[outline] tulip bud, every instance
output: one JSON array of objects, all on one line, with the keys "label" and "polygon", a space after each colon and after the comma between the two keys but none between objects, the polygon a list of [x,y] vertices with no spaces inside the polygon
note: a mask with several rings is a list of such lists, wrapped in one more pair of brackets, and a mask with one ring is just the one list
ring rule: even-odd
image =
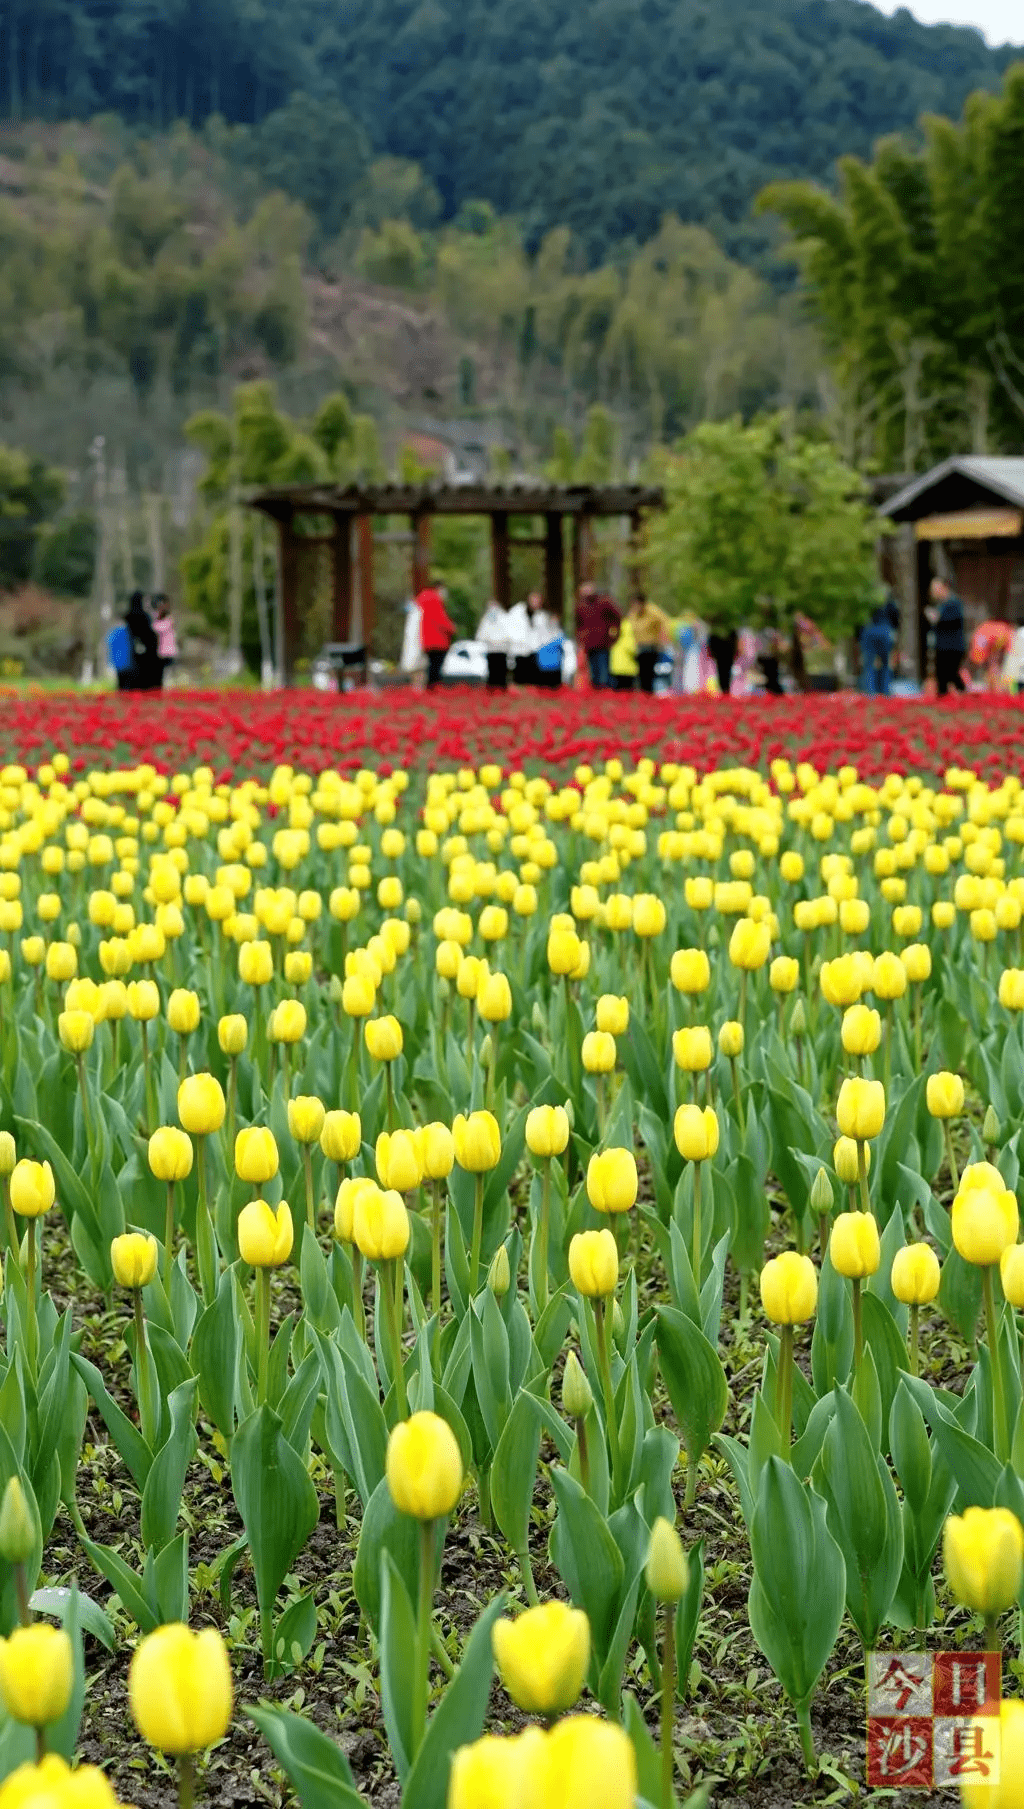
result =
[{"label": "tulip bud", "polygon": [[17,1161],[15,1141],[13,1136],[9,1131],[0,1132],[0,1177],[7,1177],[12,1173]]},{"label": "tulip bud", "polygon": [[509,1258],[506,1246],[502,1244],[495,1253],[490,1265],[487,1279],[488,1285],[495,1297],[500,1300],[508,1293],[511,1283]]},{"label": "tulip bud", "polygon": [[482,1040],[480,1047],[480,1060],[481,1066],[485,1071],[490,1069],[493,1063],[494,1053],[492,1036],[489,1032]]},{"label": "tulip bud", "polygon": [[71,1697],[74,1680],[74,1661],[71,1641],[67,1632],[43,1623],[17,1627],[7,1640],[0,1642],[0,1695],[8,1713],[14,1720],[39,1728],[58,1720],[64,1715]]},{"label": "tulip bud", "polygon": [[831,1215],[834,1203],[834,1194],[831,1182],[824,1167],[818,1169],[818,1171],[811,1189],[809,1203],[811,1211],[819,1218]]},{"label": "tulip bud", "polygon": [[806,1035],[807,1025],[805,1002],[802,993],[795,1001],[790,1019],[790,1033],[797,1038],[801,1038]]},{"label": "tulip bud", "polygon": [[584,1420],[593,1404],[593,1394],[585,1372],[575,1353],[570,1350],[564,1369],[562,1387],[562,1403],[565,1414],[571,1420]]},{"label": "tulip bud", "polygon": [[685,1595],[689,1584],[689,1565],[679,1534],[669,1520],[659,1516],[652,1530],[645,1568],[646,1585],[654,1599],[660,1602],[676,1603]]},{"label": "tulip bud", "polygon": [[26,1565],[34,1551],[36,1531],[19,1478],[13,1475],[8,1482],[0,1509],[0,1555],[10,1565]]},{"label": "tulip bud", "polygon": [[539,1037],[543,1037],[546,1033],[546,1016],[542,1005],[539,1000],[535,1000],[532,1008],[531,1021],[534,1033]]},{"label": "tulip bud", "polygon": [[443,1519],[453,1510],[462,1488],[463,1466],[458,1442],[446,1421],[431,1412],[423,1411],[397,1423],[391,1432],[386,1453],[386,1473],[389,1493],[399,1512],[423,1521]]},{"label": "tulip bud", "polygon": [[1001,1127],[999,1117],[991,1103],[987,1107],[982,1126],[982,1137],[985,1144],[993,1147],[999,1144],[1001,1137]]}]

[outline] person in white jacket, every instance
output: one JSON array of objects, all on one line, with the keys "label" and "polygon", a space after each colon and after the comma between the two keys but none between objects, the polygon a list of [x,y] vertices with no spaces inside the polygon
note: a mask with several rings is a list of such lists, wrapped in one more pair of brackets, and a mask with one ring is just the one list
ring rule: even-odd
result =
[{"label": "person in white jacket", "polygon": [[489,689],[506,690],[508,679],[509,627],[509,613],[495,600],[491,598],[478,625],[475,638],[486,650],[488,673],[487,684]]},{"label": "person in white jacket", "polygon": [[514,664],[514,677],[517,685],[537,684],[537,671],[535,659],[535,646],[530,611],[525,601],[520,601],[511,607],[506,615],[507,633],[507,656]]}]

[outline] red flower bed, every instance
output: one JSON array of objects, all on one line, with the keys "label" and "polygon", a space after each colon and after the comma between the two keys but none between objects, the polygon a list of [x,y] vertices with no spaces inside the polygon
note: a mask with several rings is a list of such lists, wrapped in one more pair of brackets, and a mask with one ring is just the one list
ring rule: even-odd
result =
[{"label": "red flower bed", "polygon": [[163,697],[75,694],[9,695],[3,699],[3,758],[35,765],[63,749],[76,769],[151,761],[167,773],[208,763],[221,779],[256,772],[281,761],[309,767],[476,765],[486,760],[561,774],[579,763],[616,755],[634,761],[644,755],[692,763],[701,771],[738,763],[763,767],[776,756],[808,760],[821,769],[852,763],[869,780],[894,770],[940,776],[949,765],[968,765],[990,781],[1021,766],[1022,706],[1017,699],[984,694],[942,703],[867,699],[851,693],[779,699],[655,698],[607,693],[517,694],[495,697],[469,689],[428,695],[410,690],[342,697],[305,690],[276,693],[173,693]]}]

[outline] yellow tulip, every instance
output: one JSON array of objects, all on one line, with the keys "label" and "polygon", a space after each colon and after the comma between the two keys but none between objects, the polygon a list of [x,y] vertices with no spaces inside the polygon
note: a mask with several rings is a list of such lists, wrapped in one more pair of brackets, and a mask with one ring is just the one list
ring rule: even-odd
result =
[{"label": "yellow tulip", "polygon": [[240,1179],[251,1185],[261,1186],[278,1173],[279,1157],[276,1141],[271,1131],[265,1127],[251,1127],[239,1131],[236,1136],[234,1157],[236,1173]]},{"label": "yellow tulip", "polygon": [[673,1034],[673,1054],[676,1065],[684,1072],[693,1073],[704,1072],[710,1067],[713,1055],[710,1031],[706,1026],[680,1027]]},{"label": "yellow tulip", "polygon": [[586,1180],[588,1198],[596,1211],[609,1214],[622,1213],[630,1210],[635,1203],[638,1191],[638,1176],[635,1158],[631,1150],[612,1148],[592,1155],[588,1165]]},{"label": "yellow tulip", "polygon": [[270,943],[262,940],[247,940],[240,945],[238,956],[238,971],[240,979],[246,984],[257,987],[269,984],[273,977],[273,952]]},{"label": "yellow tulip", "polygon": [[320,1134],[320,1147],[326,1159],[339,1163],[354,1160],[361,1148],[362,1136],[360,1114],[341,1110],[334,1110],[326,1113]]},{"label": "yellow tulip", "polygon": [[287,1102],[287,1116],[289,1132],[295,1141],[309,1146],[319,1141],[326,1118],[325,1107],[318,1097],[301,1095]]},{"label": "yellow tulip", "polygon": [[178,1116],[183,1129],[194,1136],[213,1135],[221,1129],[226,1113],[226,1104],[223,1090],[215,1077],[207,1072],[187,1077],[180,1085],[178,1092]]},{"label": "yellow tulip", "polygon": [[355,1193],[353,1203],[353,1240],[366,1260],[377,1262],[391,1261],[403,1257],[410,1241],[411,1231],[409,1216],[400,1194],[394,1190],[384,1191],[371,1185],[362,1187]]},{"label": "yellow tulip", "polygon": [[501,1140],[499,1127],[493,1115],[487,1111],[476,1111],[467,1116],[459,1114],[452,1126],[456,1160],[461,1168],[472,1173],[484,1173],[496,1167],[501,1155]]},{"label": "yellow tulip", "polygon": [[563,1106],[543,1105],[532,1109],[527,1118],[525,1132],[527,1147],[534,1156],[540,1159],[548,1159],[562,1155],[568,1145],[570,1130],[568,1116]]},{"label": "yellow tulip", "polygon": [[155,982],[148,980],[130,982],[127,988],[128,1009],[133,1020],[140,1022],[149,1022],[157,1017],[160,1007],[160,997],[158,988]]},{"label": "yellow tulip", "polygon": [[633,903],[633,929],[636,935],[645,939],[653,938],[663,933],[666,923],[666,909],[662,900],[653,894],[642,894],[635,897]]},{"label": "yellow tulip", "polygon": [[354,1242],[354,1223],[356,1202],[361,1191],[366,1190],[377,1191],[376,1185],[371,1178],[364,1176],[346,1177],[340,1184],[336,1198],[334,1221],[336,1237],[348,1243]]},{"label": "yellow tulip", "polygon": [[190,1174],[193,1164],[194,1151],[190,1136],[176,1127],[166,1126],[155,1130],[149,1140],[148,1158],[151,1171],[157,1179],[169,1183],[180,1182]]},{"label": "yellow tulip", "polygon": [[202,1751],[223,1737],[230,1723],[233,1703],[232,1680],[226,1648],[218,1630],[209,1628],[197,1633],[178,1623],[159,1628],[140,1642],[129,1668],[129,1699],[135,1724],[146,1743],[170,1756]]},{"label": "yellow tulip", "polygon": [[574,929],[559,928],[552,931],[549,937],[547,949],[548,964],[553,976],[569,977],[579,965],[581,957],[581,943]]},{"label": "yellow tulip", "polygon": [[881,1019],[878,1011],[858,1002],[846,1009],[842,1022],[841,1037],[844,1050],[849,1054],[860,1057],[872,1054],[878,1049],[881,1039]]},{"label": "yellow tulip", "polygon": [[700,875],[687,877],[684,883],[684,895],[687,906],[694,911],[704,911],[711,907],[714,897],[714,883],[708,876]]},{"label": "yellow tulip", "polygon": [[610,1230],[602,1230],[577,1233],[570,1242],[568,1262],[571,1278],[580,1295],[591,1298],[603,1298],[613,1295],[617,1286],[619,1265],[616,1241]]},{"label": "yellow tulip", "polygon": [[915,984],[922,984],[930,977],[932,970],[931,952],[926,944],[916,943],[910,945],[903,950],[900,957],[909,981]]},{"label": "yellow tulip", "polygon": [[378,1177],[382,1186],[400,1193],[412,1192],[422,1184],[423,1172],[417,1134],[407,1129],[400,1129],[392,1134],[382,1133],[377,1138],[375,1156]]},{"label": "yellow tulip", "polygon": [[674,1133],[677,1148],[684,1159],[696,1162],[707,1160],[714,1156],[719,1146],[719,1129],[717,1115],[712,1107],[702,1109],[693,1103],[680,1106],[675,1114]]},{"label": "yellow tulip", "polygon": [[12,1173],[17,1161],[15,1140],[10,1132],[0,1132],[0,1177],[8,1177]]},{"label": "yellow tulip", "polygon": [[222,1017],[218,1024],[218,1040],[222,1053],[233,1058],[242,1054],[246,1048],[248,1037],[248,1022],[242,1014],[233,1014]]},{"label": "yellow tulip", "polygon": [[341,1005],[345,1015],[352,1018],[369,1018],[374,1008],[377,987],[366,973],[356,972],[346,977],[343,983]]},{"label": "yellow tulip", "polygon": [[17,1627],[8,1638],[0,1641],[0,1696],[9,1715],[16,1721],[40,1728],[61,1718],[69,1704],[74,1681],[74,1658],[69,1634],[44,1623]]},{"label": "yellow tulip", "polygon": [[859,965],[852,954],[846,954],[822,965],[820,976],[821,993],[829,1004],[844,1010],[859,1000],[864,989]]},{"label": "yellow tulip", "polygon": [[441,1122],[433,1122],[419,1129],[416,1134],[417,1147],[420,1164],[424,1178],[434,1181],[445,1179],[450,1175],[455,1162],[455,1150],[454,1139],[451,1129]]},{"label": "yellow tulip", "polygon": [[710,966],[708,956],[703,949],[677,950],[673,955],[670,968],[671,981],[676,990],[685,994],[698,994],[707,990],[710,984]]},{"label": "yellow tulip", "polygon": [[[1024,1703],[1015,1699],[1005,1699],[1000,1706],[998,1741],[1000,1779],[998,1783],[970,1781],[966,1776],[960,1781],[961,1809],[1020,1809],[1020,1781],[1024,1773]],[[987,1744],[995,1738],[993,1719],[987,1716],[976,1721],[971,1726]]]},{"label": "yellow tulip", "polygon": [[596,1025],[599,1032],[616,1036],[623,1035],[628,1031],[630,1012],[629,999],[606,993],[599,998],[596,1009]]},{"label": "yellow tulip", "polygon": [[739,1021],[727,1020],[721,1026],[718,1037],[718,1045],[720,1054],[731,1061],[736,1059],[744,1052],[745,1036],[743,1025]]},{"label": "yellow tulip", "polygon": [[488,973],[479,984],[476,996],[477,1008],[482,1019],[492,1023],[505,1022],[512,1014],[512,998],[510,985],[506,975],[499,973]]},{"label": "yellow tulip", "polygon": [[1005,1009],[1013,1011],[1024,1011],[1024,969],[1006,969],[1000,976],[998,991],[999,1004]]},{"label": "yellow tulip", "polygon": [[771,934],[769,925],[765,922],[755,922],[748,917],[740,917],[735,925],[730,940],[728,953],[730,962],[742,971],[756,971],[768,961],[771,945]]},{"label": "yellow tulip", "polygon": [[58,1020],[58,1036],[63,1048],[76,1056],[83,1054],[92,1044],[95,1032],[95,1022],[93,1016],[86,1010],[67,1010],[60,1014]]},{"label": "yellow tulip", "polygon": [[507,1694],[522,1712],[547,1718],[564,1713],[576,1703],[583,1688],[590,1659],[590,1627],[586,1614],[560,1601],[551,1601],[524,1611],[516,1620],[500,1619],[494,1625],[492,1637],[494,1656]]},{"label": "yellow tulip", "polygon": [[842,1135],[860,1142],[876,1137],[880,1134],[885,1119],[885,1092],[882,1083],[857,1077],[849,1077],[843,1081],[837,1104],[837,1121]]},{"label": "yellow tulip", "polygon": [[158,1247],[154,1237],[137,1233],[127,1233],[115,1238],[111,1244],[111,1262],[115,1280],[120,1287],[134,1290],[146,1287],[155,1275],[158,1259]]},{"label": "yellow tulip", "polygon": [[689,1587],[689,1567],[682,1541],[673,1523],[664,1517],[658,1517],[652,1529],[645,1567],[645,1577],[649,1591],[656,1601],[674,1603],[682,1599]]},{"label": "yellow tulip", "polygon": [[446,1809],[542,1809],[543,1800],[533,1789],[534,1777],[546,1751],[546,1736],[538,1727],[530,1726],[518,1735],[510,1737],[488,1735],[456,1751],[452,1761]]},{"label": "yellow tulip", "polygon": [[170,1029],[180,1035],[190,1034],[197,1029],[200,1019],[200,1003],[198,995],[193,991],[185,989],[177,989],[171,993],[167,1005],[167,1019]]},{"label": "yellow tulip", "polygon": [[767,1317],[773,1322],[782,1325],[793,1325],[811,1319],[816,1309],[818,1285],[816,1271],[810,1257],[787,1250],[763,1266],[760,1279],[762,1304]]},{"label": "yellow tulip", "polygon": [[994,1617],[1010,1607],[1019,1595],[1024,1569],[1024,1529],[1014,1513],[1004,1507],[986,1508],[971,1506],[960,1516],[950,1516],[944,1525],[943,1556],[947,1579],[954,1596],[963,1605],[987,1617]]},{"label": "yellow tulip", "polygon": [[633,1745],[623,1728],[588,1714],[564,1717],[547,1736],[543,1746],[530,1749],[526,1803],[546,1808],[557,1804],[560,1809],[633,1809],[637,1795],[637,1767]]},{"label": "yellow tulip", "polygon": [[[77,952],[70,942],[55,941],[48,946],[46,957],[46,974],[49,979],[62,984],[72,979],[77,971]],[[19,907],[19,923],[13,928],[20,929],[20,906]]]},{"label": "yellow tulip", "polygon": [[944,1070],[928,1076],[926,1087],[926,1102],[929,1113],[935,1118],[946,1119],[960,1115],[963,1111],[965,1098],[963,1080],[958,1076]]},{"label": "yellow tulip", "polygon": [[899,1249],[893,1260],[890,1283],[893,1294],[903,1304],[918,1306],[930,1303],[937,1296],[941,1275],[938,1259],[930,1246],[924,1243],[918,1243]]},{"label": "yellow tulip", "polygon": [[967,1166],[961,1178],[959,1189],[952,1206],[951,1225],[954,1244],[960,1255],[968,1262],[983,1267],[999,1262],[1004,1250],[1016,1242],[1019,1228],[1019,1214],[1016,1195],[1007,1189],[999,1172],[986,1162]]},{"label": "yellow tulip", "polygon": [[798,960],[794,957],[778,956],[771,963],[769,971],[769,981],[771,989],[780,994],[788,994],[794,991],[799,984],[800,968]]},{"label": "yellow tulip", "polygon": [[616,1062],[616,1045],[614,1036],[607,1032],[593,1031],[584,1036],[581,1054],[583,1068],[586,1072],[594,1074],[604,1074],[613,1072]]},{"label": "yellow tulip", "polygon": [[877,957],[875,961],[871,989],[876,996],[887,1002],[893,1001],[902,997],[906,989],[908,977],[906,969],[899,956],[887,951]]},{"label": "yellow tulip", "polygon": [[238,1246],[242,1260],[251,1267],[259,1269],[275,1269],[284,1265],[290,1256],[294,1239],[294,1228],[290,1209],[287,1202],[282,1202],[276,1210],[262,1199],[256,1199],[245,1207],[239,1215],[237,1227]]},{"label": "yellow tulip", "polygon": [[293,999],[287,999],[280,1002],[271,1013],[268,1020],[267,1029],[268,1038],[272,1041],[290,1045],[298,1043],[305,1034],[307,1026],[307,1013],[301,1002]]},{"label": "yellow tulip", "polygon": [[846,1212],[837,1217],[832,1227],[829,1245],[829,1252],[833,1268],[847,1278],[861,1280],[875,1273],[880,1264],[880,1245],[877,1224],[872,1213],[866,1212]]},{"label": "yellow tulip", "polygon": [[402,1053],[404,1040],[401,1026],[394,1016],[389,1015],[379,1019],[368,1019],[365,1025],[364,1034],[367,1048],[372,1058],[382,1062],[392,1062]]},{"label": "yellow tulip", "polygon": [[1000,1259],[1000,1277],[1005,1298],[1010,1305],[1016,1308],[1024,1307],[1024,1244],[1012,1243],[1005,1248]]},{"label": "yellow tulip", "polygon": [[432,1412],[417,1412],[405,1421],[399,1421],[391,1431],[386,1454],[386,1477],[392,1501],[400,1512],[421,1521],[443,1519],[453,1511],[461,1492],[464,1472],[458,1441],[447,1421]]}]

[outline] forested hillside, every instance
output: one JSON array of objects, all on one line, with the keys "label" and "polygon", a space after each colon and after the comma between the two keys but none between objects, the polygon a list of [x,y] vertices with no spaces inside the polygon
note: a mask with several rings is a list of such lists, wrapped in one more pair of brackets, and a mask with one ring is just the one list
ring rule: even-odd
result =
[{"label": "forested hillside", "polygon": [[733,254],[761,253],[764,228],[750,219],[750,204],[766,181],[788,177],[827,178],[840,154],[868,155],[878,135],[913,126],[923,111],[956,116],[970,90],[996,87],[1011,55],[988,49],[977,32],[920,26],[905,12],[891,20],[857,0],[572,0],[278,0],[0,0],[0,117],[89,117],[105,110],[159,130],[180,119],[199,126],[212,115],[260,128],[300,92],[310,101],[253,136],[252,156],[316,211],[318,194],[336,231],[363,169],[375,152],[418,162],[436,186],[448,217],[479,197],[521,222],[531,248],[554,226],[569,227],[595,262],[618,240],[651,238],[667,212],[709,226]]}]

